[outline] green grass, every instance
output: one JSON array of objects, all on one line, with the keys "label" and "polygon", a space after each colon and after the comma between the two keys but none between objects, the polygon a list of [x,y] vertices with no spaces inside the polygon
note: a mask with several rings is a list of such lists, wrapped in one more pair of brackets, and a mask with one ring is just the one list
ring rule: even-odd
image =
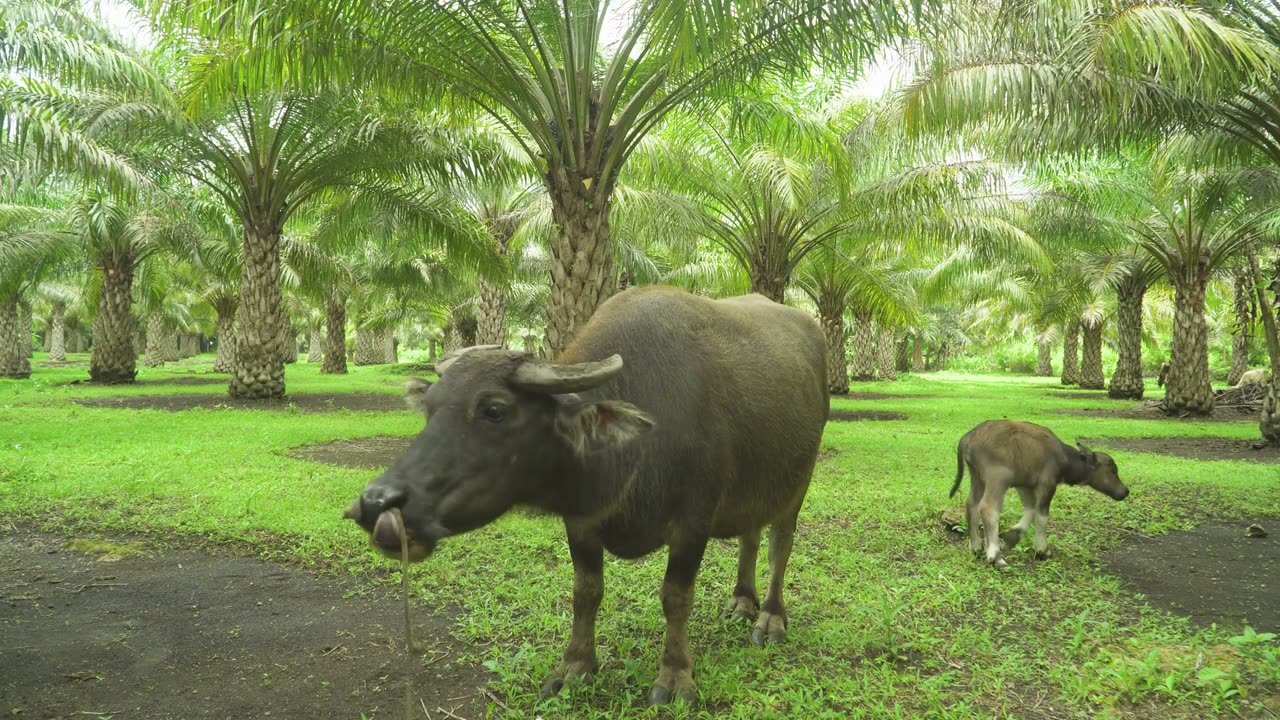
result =
[{"label": "green grass", "polygon": [[[823,442],[834,454],[821,464],[806,503],[788,577],[790,633],[786,644],[761,650],[748,644],[749,628],[717,617],[732,588],[737,546],[713,541],[700,574],[690,628],[702,705],[658,711],[643,708],[660,656],[663,621],[657,591],[666,561],[662,552],[641,561],[609,560],[598,630],[599,673],[594,682],[539,703],[539,681],[557,662],[569,629],[572,575],[563,529],[555,519],[515,513],[461,541],[448,542],[413,576],[418,598],[428,607],[462,607],[452,633],[475,649],[467,661],[485,664],[499,676],[495,690],[510,709],[490,708],[494,717],[685,717],[784,718],[1277,717],[1280,661],[1275,641],[1249,641],[1238,628],[1192,629],[1184,619],[1149,607],[1098,568],[1100,554],[1132,533],[1157,534],[1215,517],[1280,515],[1280,468],[1256,464],[1195,461],[1147,454],[1113,453],[1133,495],[1122,504],[1078,487],[1060,492],[1049,534],[1055,558],[1035,566],[1021,545],[1003,574],[975,563],[963,545],[945,540],[938,514],[962,501],[949,499],[957,438],[980,420],[1007,417],[1046,423],[1064,439],[1180,435],[1256,436],[1252,423],[1177,423],[1054,415],[1048,410],[1102,404],[1048,396],[1057,382],[1030,378],[942,374],[860,386],[854,390],[940,396],[872,401],[836,399],[835,408],[897,410],[911,417],[901,422],[831,423]],[[86,376],[86,368],[38,368],[31,381],[0,381],[0,518],[71,532],[130,531],[179,542],[237,543],[265,557],[395,583],[395,566],[374,556],[342,510],[374,474],[289,458],[290,447],[335,439],[416,433],[423,420],[410,412],[150,411],[83,407],[68,401],[75,397],[146,393],[223,393],[222,386],[90,387],[58,384]],[[398,392],[404,377],[386,367],[354,368],[348,377],[320,376],[314,365],[288,366],[289,392]],[[209,372],[205,365],[143,370],[143,378]],[[1014,522],[1019,504],[1011,496],[1005,522]]]}]

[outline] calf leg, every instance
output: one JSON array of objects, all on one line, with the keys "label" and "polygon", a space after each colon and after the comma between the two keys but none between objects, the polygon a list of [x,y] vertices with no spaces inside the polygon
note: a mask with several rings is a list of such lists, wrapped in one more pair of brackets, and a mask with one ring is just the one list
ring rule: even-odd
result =
[{"label": "calf leg", "polygon": [[1037,512],[1038,503],[1035,494],[1032,490],[1020,487],[1018,490],[1023,510],[1022,516],[1017,525],[1000,535],[1006,546],[1006,550],[1010,550],[1018,544],[1031,524]]},{"label": "calf leg", "polygon": [[982,521],[985,539],[985,557],[987,562],[997,567],[1003,567],[1007,564],[1001,556],[1000,552],[998,524],[1003,502],[1003,497],[1008,484],[1002,476],[988,478],[985,491],[979,504],[979,511]]},{"label": "calf leg", "polygon": [[753,628],[752,635],[753,643],[762,647],[766,642],[780,642],[785,639],[787,627],[787,618],[783,596],[786,569],[792,549],[798,511],[774,522],[770,529],[769,561],[770,565],[770,581],[764,604]]},{"label": "calf leg", "polygon": [[1050,505],[1057,487],[1050,483],[1047,490],[1043,490],[1038,494],[1035,521],[1035,533],[1033,541],[1036,560],[1043,560],[1049,557],[1047,538],[1047,527]]},{"label": "calf leg", "polygon": [[756,571],[761,531],[756,530],[743,534],[739,539],[739,556],[737,582],[731,599],[725,611],[725,615],[740,618],[751,619],[755,617],[759,607],[759,602],[756,587]]},{"label": "calf leg", "polygon": [[966,503],[966,518],[970,549],[976,555],[983,552],[984,545],[980,531],[981,517],[978,508],[984,493],[985,485],[981,478],[971,470],[970,475],[970,493]]},{"label": "calf leg", "polygon": [[675,697],[679,697],[691,703],[697,700],[696,686],[693,679],[692,659],[688,645],[688,620],[691,612],[693,584],[705,550],[707,539],[703,538],[671,544],[667,569],[660,595],[666,623],[665,649],[660,664],[658,677],[652,688],[649,700],[651,705],[665,704]]},{"label": "calf leg", "polygon": [[571,531],[569,535],[569,547],[574,569],[573,610],[572,626],[568,644],[560,664],[544,681],[541,689],[542,697],[546,698],[559,692],[566,681],[590,676],[598,667],[595,651],[595,621],[603,593],[603,549],[598,541],[575,536]]}]

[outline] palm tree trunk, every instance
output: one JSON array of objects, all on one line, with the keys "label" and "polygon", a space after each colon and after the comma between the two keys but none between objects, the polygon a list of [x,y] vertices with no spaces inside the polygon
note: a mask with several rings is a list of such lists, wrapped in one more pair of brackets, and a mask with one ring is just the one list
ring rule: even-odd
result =
[{"label": "palm tree trunk", "polygon": [[49,361],[61,362],[66,360],[65,352],[66,342],[64,321],[65,311],[65,303],[61,302],[52,303],[50,326],[47,335],[49,339]]},{"label": "palm tree trunk", "polygon": [[34,345],[32,341],[33,335],[33,316],[31,303],[25,300],[20,299],[18,303],[19,311],[19,330],[20,334],[19,343],[19,349],[28,360],[34,356]]},{"label": "palm tree trunk", "polygon": [[323,340],[321,327],[321,323],[317,322],[311,322],[309,329],[309,336],[308,351],[306,359],[307,363],[315,363],[322,362],[323,356]]},{"label": "palm tree trunk", "polygon": [[759,269],[752,269],[750,283],[751,292],[758,293],[779,304],[784,304],[787,281],[765,270]]},{"label": "palm tree trunk", "polygon": [[830,394],[847,394],[849,390],[849,380],[847,349],[845,338],[844,305],[829,298],[823,298],[823,302],[819,303],[819,315],[827,346],[827,379]]},{"label": "palm tree trunk", "polygon": [[284,364],[296,364],[298,359],[298,351],[297,334],[287,314],[282,311],[280,331],[281,335],[281,359]]},{"label": "palm tree trunk", "polygon": [[944,370],[948,367],[950,358],[950,344],[944,340],[941,344],[935,357],[934,371],[939,371]]},{"label": "palm tree trunk", "polygon": [[551,288],[547,311],[546,342],[552,355],[557,355],[566,348],[579,328],[587,322],[599,305],[607,299],[614,286],[609,219],[614,178],[592,178],[555,166],[547,176],[553,219],[559,231],[551,246]]},{"label": "palm tree trunk", "polygon": [[1175,314],[1171,348],[1171,367],[1166,387],[1165,412],[1172,415],[1206,415],[1212,412],[1214,400],[1209,374],[1205,301],[1207,273],[1196,273],[1195,279],[1184,279],[1174,272],[1175,296]]},{"label": "palm tree trunk", "polygon": [[376,350],[376,345],[374,336],[375,331],[368,328],[358,328],[356,334],[354,364],[358,366],[366,366],[380,363],[380,359]]},{"label": "palm tree trunk", "polygon": [[1035,375],[1041,377],[1053,377],[1052,360],[1052,356],[1053,344],[1051,335],[1045,330],[1041,330],[1036,337],[1038,354]]},{"label": "palm tree trunk", "polygon": [[330,296],[326,305],[326,330],[323,361],[321,374],[347,374],[345,347],[346,312],[345,299],[339,292],[335,291]]},{"label": "palm tree trunk", "polygon": [[1080,371],[1078,355],[1078,348],[1080,329],[1080,321],[1074,318],[1068,321],[1065,331],[1063,347],[1063,368],[1061,380],[1062,385],[1076,385],[1080,379]]},{"label": "palm tree trunk", "polygon": [[876,360],[876,349],[874,333],[874,322],[869,311],[854,309],[853,351],[852,378],[856,381],[869,381],[874,380]]},{"label": "palm tree trunk", "polygon": [[163,359],[167,361],[177,361],[181,359],[179,344],[179,333],[175,330],[169,330],[164,334],[162,343],[163,351]]},{"label": "palm tree trunk", "polygon": [[158,312],[153,312],[148,317],[146,335],[146,348],[144,360],[144,365],[148,367],[162,366],[166,359],[164,344],[167,339],[163,324],[163,319]]},{"label": "palm tree trunk", "polygon": [[1105,388],[1105,378],[1103,373],[1101,351],[1104,322],[1102,318],[1091,318],[1083,321],[1083,353],[1080,382],[1081,389],[1100,390]]},{"label": "palm tree trunk", "polygon": [[213,371],[221,373],[228,373],[233,370],[235,363],[236,338],[235,333],[235,307],[230,305],[225,305],[221,307],[215,307],[218,316],[217,323],[217,346]]},{"label": "palm tree trunk", "polygon": [[[1258,316],[1262,319],[1268,353],[1271,378],[1259,417],[1259,427],[1262,438],[1271,444],[1280,444],[1280,331],[1278,331],[1273,305],[1268,300],[1263,285],[1255,248],[1250,243],[1245,249],[1251,275],[1249,282],[1256,290]],[[1274,282],[1271,286],[1274,292],[1275,287]]]},{"label": "palm tree trunk", "polygon": [[[438,356],[438,340],[433,335],[429,340],[429,351],[428,360],[434,362]],[[530,339],[534,336],[530,335],[526,335],[524,339],[526,352],[531,352]]]},{"label": "palm tree trunk", "polygon": [[1236,318],[1232,330],[1232,355],[1230,369],[1227,380],[1228,384],[1234,386],[1248,369],[1248,334],[1253,322],[1249,292],[1250,284],[1249,279],[1251,272],[1250,268],[1242,267],[1236,270],[1234,278],[1234,306]]},{"label": "palm tree trunk", "polygon": [[377,340],[381,354],[381,363],[395,364],[398,363],[397,343],[395,337],[394,328],[384,328],[378,333]]},{"label": "palm tree trunk", "polygon": [[1118,358],[1108,391],[1109,397],[1117,399],[1142,399],[1145,389],[1142,366],[1142,311],[1146,285],[1142,279],[1130,274],[1117,287],[1117,336]]},{"label": "palm tree trunk", "polygon": [[878,349],[878,372],[881,380],[897,381],[895,332],[888,326],[880,326]]},{"label": "palm tree trunk", "polygon": [[231,397],[255,399],[278,398],[285,396],[282,338],[280,330],[282,313],[281,304],[279,248],[279,229],[246,227],[243,251],[243,265],[238,312],[238,327],[235,360],[228,392]]},{"label": "palm tree trunk", "polygon": [[0,378],[23,379],[30,377],[31,373],[30,363],[22,346],[21,320],[17,292],[0,299]]},{"label": "palm tree trunk", "polygon": [[134,347],[135,327],[130,312],[133,272],[133,258],[126,258],[120,262],[104,261],[102,265],[103,277],[98,312],[94,319],[90,366],[90,376],[94,382],[112,384],[133,382],[136,375],[137,354]]},{"label": "palm tree trunk", "polygon": [[923,339],[918,335],[912,339],[912,349],[911,372],[918,373],[925,371],[926,365],[923,354]]},{"label": "palm tree trunk", "polygon": [[897,342],[896,350],[895,367],[898,373],[905,373],[910,371],[910,336],[904,334]]},{"label": "palm tree trunk", "polygon": [[482,277],[478,282],[478,291],[476,305],[476,312],[478,325],[477,334],[477,344],[494,344],[506,347],[507,336],[506,319],[506,293],[503,287]]}]

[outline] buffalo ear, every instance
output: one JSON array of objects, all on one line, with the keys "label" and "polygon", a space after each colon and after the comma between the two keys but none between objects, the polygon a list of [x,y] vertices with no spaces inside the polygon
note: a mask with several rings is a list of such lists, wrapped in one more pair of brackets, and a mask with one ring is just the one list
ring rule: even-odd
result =
[{"label": "buffalo ear", "polygon": [[405,385],[405,402],[411,408],[426,415],[426,393],[433,383],[420,378],[410,378]]},{"label": "buffalo ear", "polygon": [[1092,465],[1096,463],[1096,458],[1094,452],[1079,442],[1077,444],[1077,448],[1080,453],[1081,457],[1087,464]]},{"label": "buffalo ear", "polygon": [[574,403],[562,401],[556,421],[556,433],[579,455],[622,446],[630,442],[654,427],[654,422],[651,417],[632,404],[613,401]]}]

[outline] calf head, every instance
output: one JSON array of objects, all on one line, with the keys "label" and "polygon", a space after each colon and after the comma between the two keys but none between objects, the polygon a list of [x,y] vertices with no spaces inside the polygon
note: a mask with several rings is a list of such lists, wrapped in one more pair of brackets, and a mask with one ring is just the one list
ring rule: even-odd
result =
[{"label": "calf head", "polygon": [[1118,469],[1115,462],[1108,454],[1100,452],[1094,452],[1082,444],[1077,444],[1077,449],[1082,467],[1073,484],[1086,484],[1090,487],[1116,500],[1123,500],[1129,495],[1129,490],[1121,481],[1118,476]]},{"label": "calf head", "polygon": [[412,379],[407,386],[407,403],[427,416],[427,425],[396,464],[370,483],[345,514],[369,532],[372,545],[391,557],[400,555],[400,538],[391,509],[399,509],[409,541],[411,561],[428,556],[441,538],[487,525],[518,503],[535,503],[556,490],[556,482],[575,470],[584,455],[625,444],[653,427],[650,418],[633,405],[614,401],[583,401],[576,393],[601,386],[624,368],[618,355],[599,361],[559,365],[540,362],[524,353],[482,347],[464,349],[437,362],[438,383]]}]

